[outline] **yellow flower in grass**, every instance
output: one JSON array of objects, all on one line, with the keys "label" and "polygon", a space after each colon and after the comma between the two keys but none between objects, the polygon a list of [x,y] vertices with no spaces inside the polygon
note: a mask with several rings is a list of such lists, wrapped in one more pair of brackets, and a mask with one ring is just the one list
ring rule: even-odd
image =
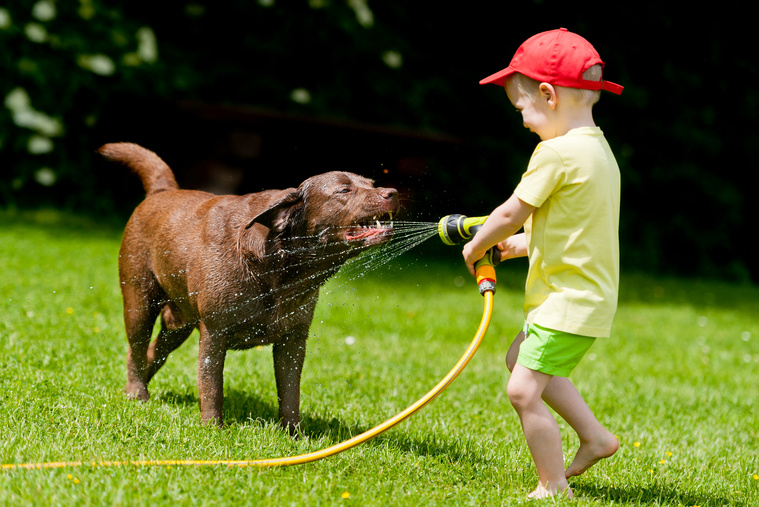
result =
[{"label": "yellow flower in grass", "polygon": [[69,307],[66,308],[66,313],[70,315],[74,313],[74,312],[73,308]]},{"label": "yellow flower in grass", "polygon": [[753,474],[753,476],[752,476],[754,480],[759,480],[759,474]]},{"label": "yellow flower in grass", "polygon": [[344,499],[350,498],[350,493],[346,491],[344,492],[343,492],[341,496],[342,496],[343,500]]},{"label": "yellow flower in grass", "polygon": [[633,446],[637,448],[638,447],[640,447],[640,442],[637,441],[633,443]]}]

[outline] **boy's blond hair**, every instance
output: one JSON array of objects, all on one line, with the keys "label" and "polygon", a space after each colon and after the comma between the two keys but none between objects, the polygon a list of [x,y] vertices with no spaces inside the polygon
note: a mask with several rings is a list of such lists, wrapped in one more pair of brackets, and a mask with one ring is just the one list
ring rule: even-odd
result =
[{"label": "boy's blond hair", "polygon": [[[507,81],[513,79],[517,86],[518,90],[536,101],[539,94],[539,88],[540,82],[525,75],[517,72],[508,77]],[[580,102],[591,106],[599,101],[601,94],[601,90],[592,90],[562,87],[574,95]],[[602,81],[603,66],[599,64],[595,64],[587,69],[582,75],[583,79],[594,81]]]}]

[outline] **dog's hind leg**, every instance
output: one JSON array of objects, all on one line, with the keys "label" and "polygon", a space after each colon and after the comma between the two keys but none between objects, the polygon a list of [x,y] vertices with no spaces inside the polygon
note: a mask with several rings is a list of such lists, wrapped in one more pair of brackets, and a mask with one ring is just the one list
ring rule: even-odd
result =
[{"label": "dog's hind leg", "polygon": [[146,401],[150,398],[147,387],[148,379],[148,350],[155,321],[160,310],[152,305],[128,305],[128,298],[125,293],[125,309],[124,313],[126,330],[129,346],[127,356],[127,382],[125,388],[125,392],[128,398]]},{"label": "dog's hind leg", "polygon": [[[125,327],[128,341],[127,364],[127,382],[125,388],[125,392],[128,398],[146,401],[150,398],[147,386],[149,380],[148,373],[148,352],[155,323],[163,305],[159,303],[166,298],[155,280],[148,277],[139,278],[131,276],[125,276],[125,270],[121,270],[123,304]],[[132,281],[136,279],[140,281],[136,283]]]},{"label": "dog's hind leg", "polygon": [[146,383],[150,381],[157,371],[163,366],[171,352],[177,349],[187,339],[194,329],[194,325],[186,321],[178,308],[170,301],[163,309],[161,316],[161,328],[157,337],[150,345],[147,352],[147,368]]}]

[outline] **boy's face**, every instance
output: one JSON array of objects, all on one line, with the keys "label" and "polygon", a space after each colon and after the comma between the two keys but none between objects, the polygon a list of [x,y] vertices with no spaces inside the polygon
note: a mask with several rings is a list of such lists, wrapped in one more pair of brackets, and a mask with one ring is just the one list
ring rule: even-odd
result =
[{"label": "boy's face", "polygon": [[535,133],[544,141],[556,137],[556,134],[552,128],[552,115],[553,109],[549,107],[547,99],[542,92],[535,99],[524,93],[519,90],[516,80],[510,78],[505,86],[506,92],[509,99],[516,109],[522,116],[524,127]]}]

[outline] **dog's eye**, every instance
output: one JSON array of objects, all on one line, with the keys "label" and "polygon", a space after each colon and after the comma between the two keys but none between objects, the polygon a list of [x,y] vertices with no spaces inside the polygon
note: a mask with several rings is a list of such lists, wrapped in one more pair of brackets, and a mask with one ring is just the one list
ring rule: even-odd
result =
[{"label": "dog's eye", "polygon": [[335,192],[341,194],[350,193],[351,191],[351,189],[347,187],[344,187],[340,189]]}]

